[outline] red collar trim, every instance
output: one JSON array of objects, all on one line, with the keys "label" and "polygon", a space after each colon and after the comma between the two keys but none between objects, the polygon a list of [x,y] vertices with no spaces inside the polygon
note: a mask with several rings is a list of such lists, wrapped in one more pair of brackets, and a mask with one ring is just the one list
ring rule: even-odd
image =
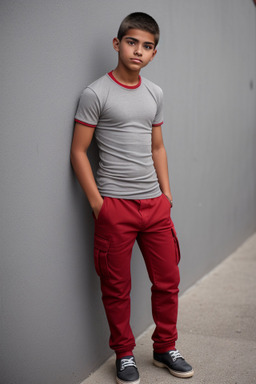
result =
[{"label": "red collar trim", "polygon": [[137,84],[133,86],[129,86],[121,83],[114,77],[113,72],[114,71],[112,71],[108,73],[109,77],[113,80],[119,85],[127,89],[134,89],[138,88],[141,84],[141,78],[139,75],[139,80],[138,84]]}]

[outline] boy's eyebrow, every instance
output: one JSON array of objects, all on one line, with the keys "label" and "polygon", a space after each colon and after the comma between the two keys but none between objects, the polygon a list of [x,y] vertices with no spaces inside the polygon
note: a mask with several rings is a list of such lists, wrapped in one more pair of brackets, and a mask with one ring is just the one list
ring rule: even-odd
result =
[{"label": "boy's eyebrow", "polygon": [[[127,36],[124,38],[127,39],[131,40],[135,42],[139,42],[139,40],[135,38]],[[143,42],[143,44],[152,45],[154,46],[155,44],[152,42]]]}]

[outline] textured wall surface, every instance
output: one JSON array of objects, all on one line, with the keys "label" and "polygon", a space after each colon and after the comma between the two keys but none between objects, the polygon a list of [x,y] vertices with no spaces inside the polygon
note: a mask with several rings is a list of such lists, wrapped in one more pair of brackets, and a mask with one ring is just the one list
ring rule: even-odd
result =
[{"label": "textured wall surface", "polygon": [[[0,291],[1,321],[0,326],[1,384],[77,384],[109,356],[108,341],[108,329],[101,301],[99,283],[93,264],[93,221],[90,208],[75,178],[70,165],[69,154],[73,131],[73,118],[80,93],[86,85],[115,67],[117,58],[112,46],[112,39],[116,34],[120,22],[129,12],[142,11],[152,14],[161,26],[161,37],[156,58],[142,74],[162,86],[165,97],[165,121],[163,129],[169,164],[171,184],[174,200],[172,215],[180,240],[182,253],[181,268],[181,291],[185,290],[227,256],[256,229],[256,8],[252,0],[138,0],[123,1],[61,0],[46,1],[32,0],[0,0],[1,83],[0,158],[0,203],[1,262]],[[150,286],[141,256],[136,245],[133,256],[132,324],[136,337],[152,322],[150,306]],[[89,154],[95,170],[97,161],[94,143]]]}]

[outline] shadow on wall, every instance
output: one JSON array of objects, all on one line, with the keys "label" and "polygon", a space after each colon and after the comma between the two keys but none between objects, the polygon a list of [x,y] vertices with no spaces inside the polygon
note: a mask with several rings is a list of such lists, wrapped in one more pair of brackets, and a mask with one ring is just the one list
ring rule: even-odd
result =
[{"label": "shadow on wall", "polygon": [[[75,246],[74,255],[77,259],[77,265],[79,265],[78,278],[80,282],[79,287],[79,293],[81,304],[83,307],[81,313],[81,323],[85,325],[79,329],[80,337],[86,358],[86,368],[93,370],[108,357],[111,352],[108,348],[100,348],[101,345],[108,345],[109,332],[101,299],[100,282],[95,270],[93,253],[94,249],[94,221],[91,208],[85,194],[80,185],[77,179],[71,164],[71,188],[73,199],[72,204],[75,212],[76,222],[73,224],[76,226],[75,231],[77,234],[77,245]],[[88,150],[88,156],[95,178],[96,176],[99,159],[98,148],[94,137]],[[98,356],[98,362],[95,358],[96,353]],[[89,374],[86,371],[85,375]]]}]

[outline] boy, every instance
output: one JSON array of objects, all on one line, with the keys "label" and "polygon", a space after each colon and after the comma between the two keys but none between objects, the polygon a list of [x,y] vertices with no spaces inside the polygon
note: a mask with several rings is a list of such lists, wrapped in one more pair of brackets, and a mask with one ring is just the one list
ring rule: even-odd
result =
[{"label": "boy", "polygon": [[[131,287],[130,264],[133,243],[137,240],[145,261],[149,276],[152,283],[152,312],[156,327],[152,337],[154,344],[153,361],[156,366],[168,368],[171,374],[181,378],[191,377],[194,373],[191,367],[175,348],[178,298],[179,272],[178,265],[180,256],[177,236],[170,215],[172,199],[169,183],[167,159],[162,136],[161,126],[163,122],[162,101],[162,91],[158,86],[140,76],[140,70],[154,58],[159,37],[159,27],[152,17],[144,13],[136,12],[127,16],[120,25],[117,37],[113,39],[113,47],[118,53],[118,65],[114,70],[97,80],[85,89],[81,96],[75,119],[76,123],[71,151],[71,161],[78,179],[88,199],[93,211],[95,223],[94,250],[95,267],[101,281],[102,297],[111,333],[110,346],[116,354],[117,383],[139,384],[140,380],[133,353],[135,342],[130,326],[130,293]],[[96,184],[87,155],[87,151],[94,133],[98,144],[100,160]]]}]

